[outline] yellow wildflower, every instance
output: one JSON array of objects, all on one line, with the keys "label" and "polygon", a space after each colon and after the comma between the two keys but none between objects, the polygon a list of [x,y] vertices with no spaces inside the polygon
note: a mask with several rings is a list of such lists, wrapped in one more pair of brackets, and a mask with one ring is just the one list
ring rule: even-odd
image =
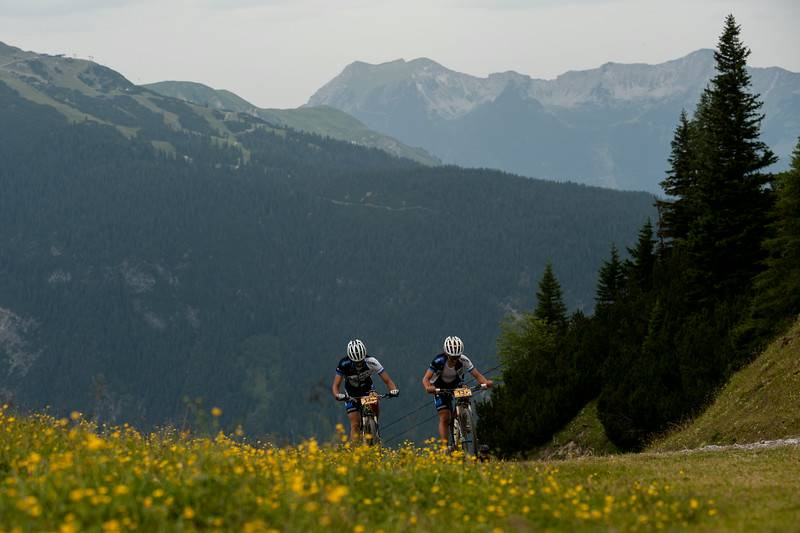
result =
[{"label": "yellow wildflower", "polygon": [[295,474],[292,478],[292,483],[291,487],[293,492],[297,494],[303,494],[304,483],[303,478],[301,474]]},{"label": "yellow wildflower", "polygon": [[110,520],[102,524],[104,533],[115,533],[120,531],[120,523],[116,520]]},{"label": "yellow wildflower", "polygon": [[78,525],[74,522],[66,522],[59,526],[59,533],[78,533],[79,529]]},{"label": "yellow wildflower", "polygon": [[93,434],[89,434],[86,439],[86,447],[91,451],[95,451],[101,449],[105,446],[105,442],[100,438]]},{"label": "yellow wildflower", "polygon": [[244,524],[242,529],[243,533],[265,533],[267,530],[266,526],[264,522],[260,520],[256,520],[254,521],[248,522]]},{"label": "yellow wildflower", "polygon": [[327,501],[334,503],[338,503],[343,497],[347,495],[349,491],[348,488],[342,485],[337,485],[327,491],[326,496]]}]

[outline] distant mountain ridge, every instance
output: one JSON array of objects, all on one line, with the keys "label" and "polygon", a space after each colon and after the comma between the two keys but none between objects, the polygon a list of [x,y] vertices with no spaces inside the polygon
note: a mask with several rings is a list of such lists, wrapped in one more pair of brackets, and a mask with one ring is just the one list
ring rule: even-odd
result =
[{"label": "distant mountain ridge", "polygon": [[[700,94],[714,72],[713,50],[702,49],[678,59],[655,65],[607,63],[595,69],[567,72],[552,80],[537,79],[512,71],[492,74],[483,78],[453,71],[429,59],[398,60],[376,65],[360,62],[349,64],[342,73],[318,90],[309,100],[307,105],[330,105],[351,114],[372,128],[411,144],[420,145],[447,163],[494,168],[536,177],[574,181],[620,188],[658,191],[658,182],[663,178],[670,138],[682,107],[692,113]],[[764,139],[785,161],[800,131],[800,74],[776,67],[750,69],[754,88],[765,102]]]},{"label": "distant mountain ridge", "polygon": [[199,83],[184,81],[165,81],[142,85],[146,88],[162,95],[180,99],[219,110],[231,110],[256,116],[274,124],[298,130],[325,136],[383,150],[395,156],[408,158],[425,165],[439,165],[440,161],[422,149],[408,146],[388,136],[369,129],[361,122],[345,112],[329,106],[306,107],[295,109],[271,109],[259,108],[230,91],[215,89]]},{"label": "distant mountain ridge", "polygon": [[714,67],[713,50],[701,49],[683,58],[658,65],[606,63],[597,69],[567,72],[552,80],[537,79],[512,71],[491,74],[484,78],[453,71],[427,58],[420,58],[406,62],[402,59],[377,65],[355,62],[345,68],[342,74],[324,86],[311,97],[310,103],[332,100],[347,101],[340,97],[346,87],[349,97],[362,98],[375,89],[412,79],[426,102],[430,113],[446,118],[458,118],[483,103],[494,101],[511,83],[544,105],[567,107],[618,100],[628,101],[641,100],[655,100],[701,89],[705,84],[703,78]]}]

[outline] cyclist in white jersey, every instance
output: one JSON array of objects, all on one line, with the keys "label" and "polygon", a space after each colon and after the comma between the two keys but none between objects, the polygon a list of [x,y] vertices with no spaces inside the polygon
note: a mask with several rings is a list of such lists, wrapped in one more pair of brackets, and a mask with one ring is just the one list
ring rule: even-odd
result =
[{"label": "cyclist in white jersey", "polygon": [[493,382],[482,375],[474,366],[470,359],[463,353],[464,345],[462,340],[455,336],[450,336],[445,339],[444,346],[444,353],[438,355],[433,359],[421,382],[427,393],[434,394],[434,401],[439,417],[438,427],[440,438],[443,442],[447,443],[450,424],[452,419],[453,399],[451,394],[437,394],[435,389],[454,389],[463,384],[464,374],[468,372],[476,379],[478,383],[484,385],[488,388],[492,388]]}]

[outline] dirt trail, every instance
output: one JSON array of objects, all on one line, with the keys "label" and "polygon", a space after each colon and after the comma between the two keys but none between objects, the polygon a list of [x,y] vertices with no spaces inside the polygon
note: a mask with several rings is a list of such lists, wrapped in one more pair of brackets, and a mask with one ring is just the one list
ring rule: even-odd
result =
[{"label": "dirt trail", "polygon": [[399,211],[422,210],[432,212],[434,211],[432,209],[422,206],[414,206],[394,207],[364,202],[351,202],[333,199],[322,196],[319,197],[336,205],[353,206],[381,209],[392,211]]},{"label": "dirt trail", "polygon": [[793,446],[800,446],[800,438],[784,438],[786,439],[764,440],[757,442],[742,444],[720,445],[709,445],[694,449],[681,450],[676,453],[691,453],[715,451],[736,450],[753,450]]}]

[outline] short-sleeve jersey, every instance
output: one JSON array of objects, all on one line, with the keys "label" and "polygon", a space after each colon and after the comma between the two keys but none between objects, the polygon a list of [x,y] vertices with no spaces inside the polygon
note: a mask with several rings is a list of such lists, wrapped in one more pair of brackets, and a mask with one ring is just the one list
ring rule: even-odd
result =
[{"label": "short-sleeve jersey", "polygon": [[347,357],[345,357],[340,360],[336,369],[336,373],[344,378],[345,382],[345,390],[352,395],[362,395],[367,393],[373,386],[372,375],[384,373],[384,368],[376,358],[367,356],[364,361],[365,364],[359,369],[354,362]]},{"label": "short-sleeve jersey", "polygon": [[474,366],[470,359],[466,355],[461,355],[453,367],[447,365],[448,356],[445,354],[439,354],[433,360],[430,365],[429,369],[432,373],[431,382],[439,388],[450,388],[463,382],[464,374],[473,370]]}]

